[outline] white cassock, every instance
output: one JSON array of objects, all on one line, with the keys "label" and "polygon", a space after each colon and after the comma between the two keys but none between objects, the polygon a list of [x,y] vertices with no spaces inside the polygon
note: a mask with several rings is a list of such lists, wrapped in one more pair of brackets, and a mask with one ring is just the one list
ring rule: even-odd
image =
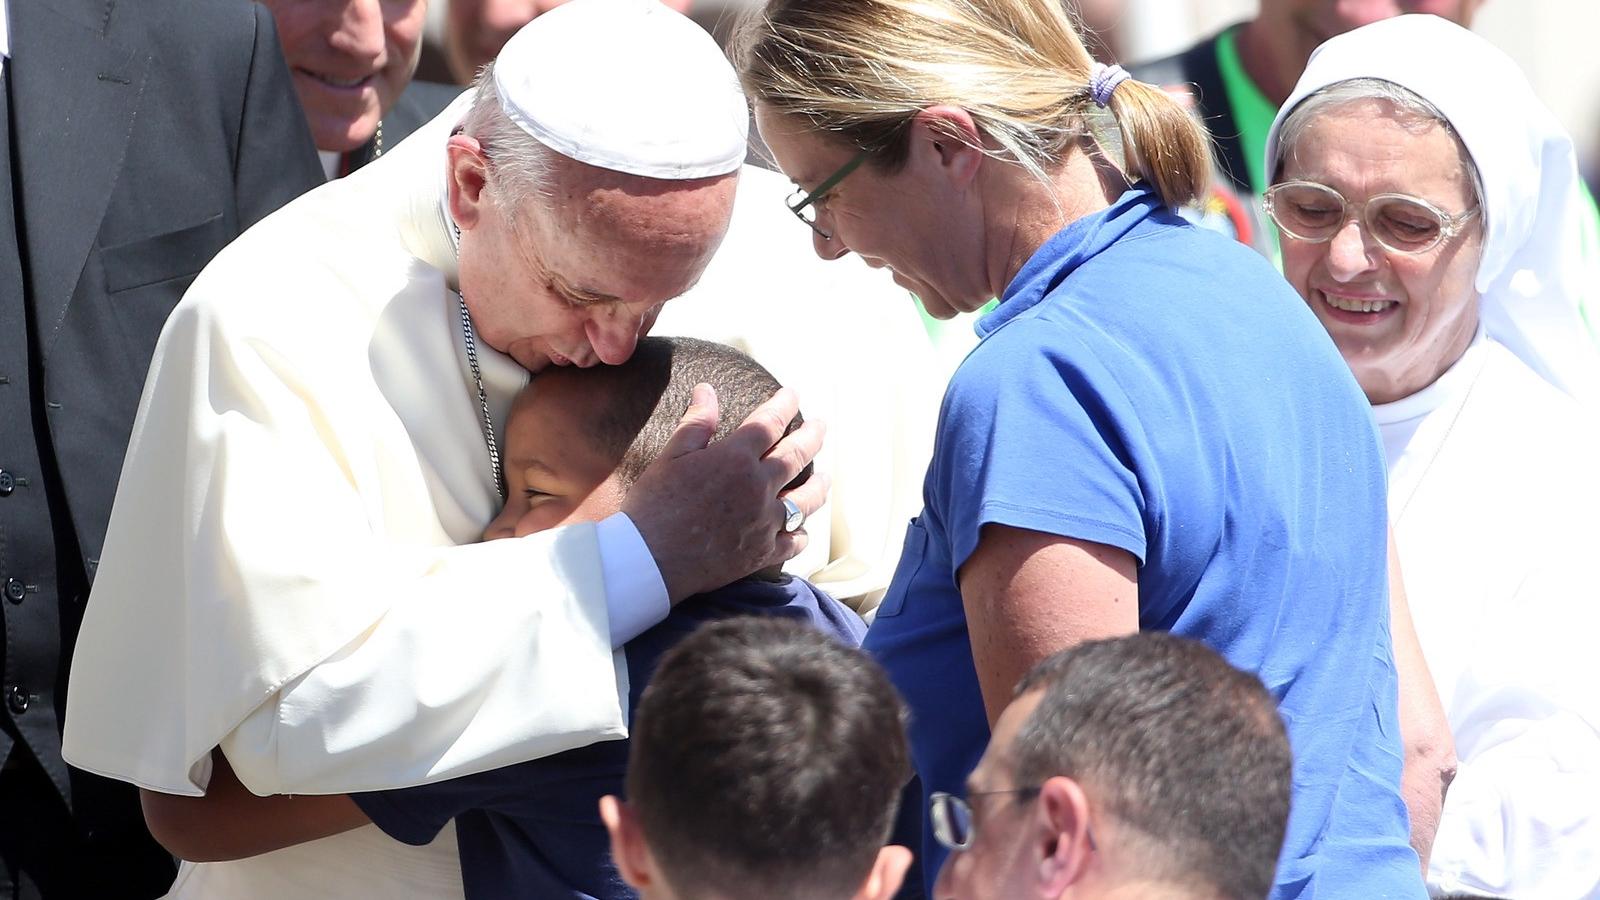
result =
[{"label": "white cassock", "polygon": [[[650,597],[665,590],[642,542],[625,516],[512,540],[477,543],[498,505],[454,295],[455,254],[443,206],[446,138],[466,98],[382,159],[291,203],[222,252],[202,273],[168,322],[154,357],[72,671],[63,755],[81,768],[171,794],[200,795],[210,778],[209,749],[221,745],[242,782],[257,794],[344,792],[410,786],[505,765],[625,735],[626,669],[614,647],[652,622],[614,622],[606,598]],[[405,847],[368,828],[250,860],[183,868],[183,897],[436,897],[435,884],[461,884],[451,832],[425,849]],[[478,342],[484,385],[500,425],[527,372]]]},{"label": "white cassock", "polygon": [[[624,516],[513,540],[476,543],[498,506],[454,295],[455,253],[443,204],[446,137],[465,99],[378,161],[289,205],[217,256],[170,319],[153,362],[72,673],[64,755],[76,766],[167,793],[200,795],[210,777],[209,749],[221,745],[242,782],[256,793],[333,793],[401,787],[455,777],[623,735],[627,686],[618,646],[654,620],[619,621],[610,611],[636,595],[665,611],[664,588],[639,536]],[[813,517],[813,553],[790,564],[852,597],[882,589],[893,572],[905,519],[915,512],[933,413],[921,327],[903,292],[855,261],[825,267],[791,228],[777,245],[782,196],[772,172],[746,170],[729,239],[693,293],[668,305],[690,307],[683,331],[746,345],[800,391],[804,409],[830,423],[831,514]],[[173,897],[450,897],[460,892],[453,830],[425,848],[406,847],[370,827],[246,860],[183,866]],[[480,342],[477,350],[497,429],[528,374]]]},{"label": "white cassock", "polygon": [[1575,401],[1548,384],[1509,351],[1480,333],[1464,356],[1434,384],[1413,396],[1374,408],[1389,459],[1391,517],[1416,630],[1455,738],[1460,770],[1449,788],[1430,863],[1430,890],[1520,898],[1580,898],[1600,895],[1600,667],[1592,645],[1600,630],[1600,585],[1591,562],[1600,546],[1600,433]]},{"label": "white cassock", "polygon": [[667,304],[651,332],[661,335],[684,335],[728,344],[749,353],[800,396],[802,414],[827,424],[826,440],[815,464],[833,480],[828,505],[805,524],[812,543],[785,569],[806,576],[837,597],[869,612],[887,587],[897,563],[908,520],[920,510],[922,479],[930,457],[938,402],[945,384],[910,294],[893,282],[888,271],[871,269],[855,255],[824,261],[812,249],[811,231],[783,205],[794,186],[785,176],[747,164],[741,172],[730,231],[700,282],[684,296]]}]

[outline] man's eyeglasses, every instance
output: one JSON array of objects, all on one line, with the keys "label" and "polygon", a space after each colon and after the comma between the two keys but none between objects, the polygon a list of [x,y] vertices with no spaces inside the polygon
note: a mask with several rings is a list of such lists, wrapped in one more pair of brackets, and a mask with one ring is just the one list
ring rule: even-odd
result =
[{"label": "man's eyeglasses", "polygon": [[870,155],[872,151],[862,150],[809,193],[805,193],[803,188],[797,188],[786,201],[787,208],[825,240],[831,240],[832,235],[822,230],[817,224],[817,204],[825,199],[825,195],[862,164]]},{"label": "man's eyeglasses", "polygon": [[1479,213],[1479,207],[1474,207],[1457,215],[1450,215],[1427,201],[1410,195],[1391,193],[1377,195],[1360,204],[1352,204],[1331,187],[1310,181],[1291,181],[1274,185],[1265,193],[1264,204],[1266,213],[1286,235],[1301,241],[1320,243],[1331,240],[1353,215],[1359,216],[1362,226],[1380,245],[1392,252],[1409,255],[1424,253],[1460,233],[1464,225]]},{"label": "man's eyeglasses", "polygon": [[1005,795],[1018,795],[1019,799],[1024,801],[1038,794],[1041,789],[1038,785],[1008,790],[971,793],[966,798],[945,792],[933,792],[929,798],[929,812],[935,839],[946,849],[959,852],[969,849],[972,845],[975,835],[973,812],[969,801],[976,798]]}]

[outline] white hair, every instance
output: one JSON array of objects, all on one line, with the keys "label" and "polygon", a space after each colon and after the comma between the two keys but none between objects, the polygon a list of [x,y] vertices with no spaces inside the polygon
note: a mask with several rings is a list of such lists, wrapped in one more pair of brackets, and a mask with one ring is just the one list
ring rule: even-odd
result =
[{"label": "white hair", "polygon": [[1478,167],[1450,122],[1436,106],[1415,92],[1397,83],[1382,79],[1368,77],[1345,80],[1320,89],[1303,100],[1289,113],[1280,126],[1276,157],[1272,162],[1271,178],[1275,181],[1281,173],[1284,164],[1311,123],[1321,116],[1337,108],[1364,101],[1378,100],[1389,103],[1396,109],[1431,125],[1442,127],[1455,140],[1471,184],[1474,205],[1482,206],[1484,193]]},{"label": "white hair", "polygon": [[475,82],[473,102],[462,123],[462,132],[477,139],[487,160],[487,179],[490,200],[501,209],[510,213],[512,221],[517,221],[528,203],[548,206],[553,198],[551,187],[559,155],[512,121],[504,111],[494,77],[494,61],[481,68]]}]

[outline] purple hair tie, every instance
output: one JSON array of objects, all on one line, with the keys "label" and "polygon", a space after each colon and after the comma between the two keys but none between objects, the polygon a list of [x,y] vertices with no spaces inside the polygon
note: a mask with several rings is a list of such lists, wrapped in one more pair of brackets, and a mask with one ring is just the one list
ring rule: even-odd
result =
[{"label": "purple hair tie", "polygon": [[1115,90],[1125,81],[1130,79],[1131,75],[1119,65],[1107,65],[1097,62],[1092,67],[1089,85],[1091,96],[1096,105],[1103,108],[1107,107]]}]

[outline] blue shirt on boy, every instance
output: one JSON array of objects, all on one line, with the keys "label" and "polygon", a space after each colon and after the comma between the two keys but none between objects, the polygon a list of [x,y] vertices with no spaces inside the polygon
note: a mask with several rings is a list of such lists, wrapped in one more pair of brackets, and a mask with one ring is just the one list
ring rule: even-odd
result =
[{"label": "blue shirt on boy", "polygon": [[[911,524],[896,575],[865,641],[912,708],[911,745],[924,792],[959,792],[990,737],[957,577],[989,523],[1119,547],[1138,559],[1139,627],[1202,640],[1239,668],[1257,674],[1277,699],[1294,753],[1292,811],[1273,898],[1425,896],[1399,787],[1401,768],[1397,684],[1388,629],[1385,468],[1369,406],[1344,361],[1309,309],[1265,260],[1241,245],[1185,223],[1140,184],[1104,211],[1073,223],[1046,243],[1015,276],[998,307],[979,322],[980,342],[955,373],[944,400],[920,517]],[[946,854],[936,843],[922,841],[924,879],[931,884]]]},{"label": "blue shirt on boy", "polygon": [[[629,742],[605,742],[508,767],[423,786],[351,795],[364,812],[391,837],[414,846],[430,842],[451,819],[455,819],[465,895],[470,900],[529,897],[604,900],[636,896],[619,877],[610,856],[609,838],[598,813],[598,800],[606,794],[623,795]],[[803,620],[853,646],[859,645],[867,629],[857,614],[801,578],[786,577],[775,582],[751,578],[685,600],[660,624],[625,644],[632,714],[662,655],[702,623],[742,615],[771,615]]]}]

